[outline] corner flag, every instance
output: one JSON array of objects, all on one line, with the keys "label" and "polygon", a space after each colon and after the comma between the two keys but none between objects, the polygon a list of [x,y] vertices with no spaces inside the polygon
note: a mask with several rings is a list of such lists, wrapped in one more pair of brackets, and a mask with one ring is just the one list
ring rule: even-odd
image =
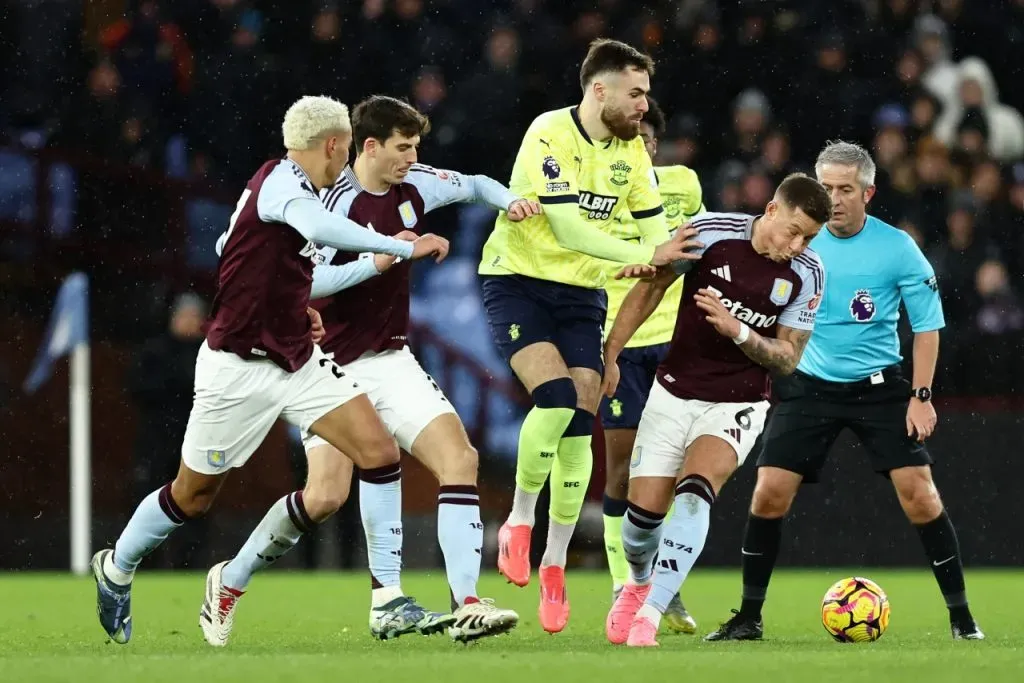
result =
[{"label": "corner flag", "polygon": [[69,354],[69,434],[70,560],[71,571],[82,576],[89,571],[91,540],[91,437],[89,320],[88,309],[88,280],[85,274],[77,272],[67,277],[59,291],[43,343],[38,352],[31,371],[24,384],[24,390],[31,395],[52,375],[54,361]]},{"label": "corner flag", "polygon": [[70,352],[81,344],[88,343],[88,279],[83,273],[77,272],[67,277],[59,291],[43,343],[38,352],[31,371],[24,384],[24,390],[31,395],[52,375],[53,365],[56,360]]}]

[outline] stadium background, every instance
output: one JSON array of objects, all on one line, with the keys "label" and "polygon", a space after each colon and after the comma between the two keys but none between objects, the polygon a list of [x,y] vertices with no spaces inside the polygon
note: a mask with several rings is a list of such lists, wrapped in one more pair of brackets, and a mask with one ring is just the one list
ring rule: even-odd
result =
[{"label": "stadium background", "polygon": [[[88,273],[92,286],[94,546],[109,544],[141,495],[172,476],[191,395],[192,309],[213,294],[214,244],[246,179],[261,162],[280,153],[279,122],[285,107],[301,94],[330,94],[350,104],[375,91],[405,97],[434,120],[420,157],[427,163],[507,180],[522,133],[536,113],[578,101],[578,65],[591,38],[607,34],[643,47],[659,62],[652,89],[671,118],[656,164],[686,163],[699,171],[709,209],[759,211],[775,182],[791,170],[808,170],[825,139],[841,137],[870,146],[880,167],[874,214],[906,229],[920,242],[940,276],[947,321],[937,382],[940,427],[932,446],[941,463],[935,475],[958,526],[967,565],[1024,563],[1014,484],[1023,429],[1017,391],[1022,379],[1024,241],[1024,1],[806,0],[763,1],[347,0],[316,2],[262,0],[0,0],[0,340],[0,501],[1,568],[67,567],[67,365],[38,393],[29,397],[20,390],[63,276],[76,269]],[[490,535],[508,508],[521,396],[492,348],[480,304],[474,266],[494,215],[475,206],[432,213],[429,229],[453,238],[453,254],[445,264],[418,269],[413,307],[416,349],[457,406],[482,454],[482,496]],[[798,498],[783,564],[917,564],[921,552],[885,481],[866,472],[859,449],[844,443],[831,478]],[[177,538],[147,566],[206,566],[234,551],[269,504],[301,479],[301,456],[286,429],[280,426],[245,470],[234,475],[209,520]],[[438,566],[434,528],[435,484],[410,462],[406,465],[406,566]],[[364,560],[354,498],[335,527],[329,524],[281,565],[360,566]],[[702,563],[734,565],[753,475],[748,469],[724,491]],[[589,510],[574,545],[576,563],[601,565],[598,510]],[[591,492],[599,495],[601,479],[597,466]]]}]

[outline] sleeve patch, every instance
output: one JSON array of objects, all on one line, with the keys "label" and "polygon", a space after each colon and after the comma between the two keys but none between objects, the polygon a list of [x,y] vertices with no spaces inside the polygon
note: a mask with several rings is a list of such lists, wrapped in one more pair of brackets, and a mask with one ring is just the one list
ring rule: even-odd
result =
[{"label": "sleeve patch", "polygon": [[560,176],[561,172],[560,166],[554,157],[549,155],[544,158],[542,162],[542,171],[545,177],[551,180],[555,180]]},{"label": "sleeve patch", "polygon": [[922,282],[934,292],[938,291],[937,277],[933,275]]}]

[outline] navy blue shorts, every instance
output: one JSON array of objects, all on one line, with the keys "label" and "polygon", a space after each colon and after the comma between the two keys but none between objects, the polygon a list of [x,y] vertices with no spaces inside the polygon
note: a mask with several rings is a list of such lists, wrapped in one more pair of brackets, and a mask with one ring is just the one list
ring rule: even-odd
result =
[{"label": "navy blue shorts", "polygon": [[492,335],[496,344],[506,361],[522,348],[538,342],[550,342],[555,344],[568,368],[581,367],[603,372],[603,346],[602,333],[607,311],[607,296],[603,289],[591,289],[516,275],[482,276],[483,299]]},{"label": "navy blue shorts", "polygon": [[614,398],[602,397],[600,410],[603,429],[636,429],[654,382],[657,368],[667,353],[670,345],[668,342],[649,346],[626,348],[621,351],[618,360],[620,379]]}]

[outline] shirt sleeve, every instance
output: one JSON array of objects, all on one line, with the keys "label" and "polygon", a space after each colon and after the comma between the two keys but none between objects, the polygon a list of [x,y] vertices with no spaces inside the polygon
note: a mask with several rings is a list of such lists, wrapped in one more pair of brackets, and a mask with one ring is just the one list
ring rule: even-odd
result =
[{"label": "shirt sleeve", "polygon": [[505,210],[517,198],[506,187],[497,181],[482,175],[466,175],[446,169],[439,169],[420,164],[414,164],[406,180],[415,185],[424,201],[424,211],[429,212],[440,207],[454,203],[467,202],[476,202],[486,204],[497,210]]},{"label": "shirt sleeve", "polygon": [[[777,324],[799,330],[810,331],[814,328],[817,311],[821,302],[825,278],[824,266],[816,253],[806,252],[792,262],[793,269],[801,277],[801,287],[796,297],[792,299],[779,316]],[[771,292],[773,297],[782,294],[778,289],[789,284],[787,280],[775,280],[775,291]]]},{"label": "shirt sleeve", "polygon": [[257,200],[257,210],[259,218],[263,221],[274,223],[285,223],[284,213],[286,208],[293,200],[305,198],[319,199],[317,193],[308,182],[298,177],[283,162],[267,176],[259,190]]},{"label": "shirt sleeve", "polygon": [[662,202],[658,187],[658,181],[649,156],[645,152],[639,156],[640,166],[636,173],[631,177],[632,183],[627,199],[627,207],[639,224],[644,219],[663,214]]},{"label": "shirt sleeve", "polygon": [[578,171],[575,157],[564,143],[542,131],[530,131],[523,142],[524,165],[531,188],[536,194],[541,204],[561,204],[565,203],[578,204]]},{"label": "shirt sleeve", "polygon": [[341,265],[317,265],[314,269],[310,298],[315,299],[332,295],[340,291],[357,285],[379,274],[372,258],[360,258],[354,261]]},{"label": "shirt sleeve", "polygon": [[898,259],[901,270],[898,285],[901,297],[906,307],[913,333],[932,331],[942,329],[945,325],[936,275],[933,268],[917,245],[909,235],[904,234],[900,236],[904,241],[903,250],[904,254]]},{"label": "shirt sleeve", "polygon": [[413,252],[413,243],[378,234],[340,215],[329,212],[314,194],[307,198],[299,198],[286,204],[284,218],[286,223],[295,229],[308,240],[318,244],[331,246],[344,251],[371,252],[388,254],[410,259]]}]

